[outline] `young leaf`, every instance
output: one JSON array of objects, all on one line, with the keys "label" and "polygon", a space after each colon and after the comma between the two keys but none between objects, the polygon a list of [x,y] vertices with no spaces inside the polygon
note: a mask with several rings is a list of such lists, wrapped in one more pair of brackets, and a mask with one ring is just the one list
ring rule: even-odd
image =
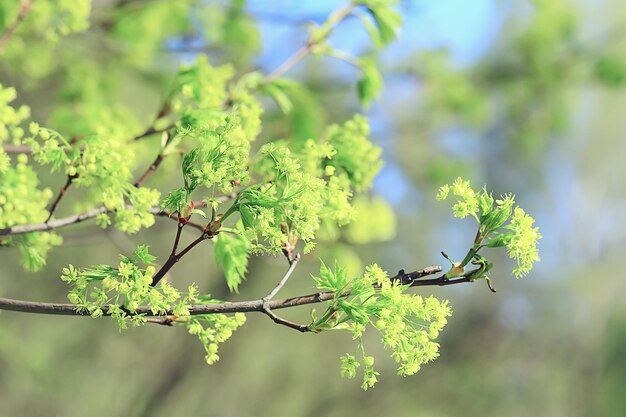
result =
[{"label": "young leaf", "polygon": [[368,107],[372,100],[376,99],[379,95],[383,87],[383,80],[381,75],[375,62],[372,58],[367,57],[361,59],[361,67],[363,74],[362,78],[358,81],[357,86],[358,93],[361,104],[364,108]]},{"label": "young leaf", "polygon": [[396,38],[402,24],[402,16],[389,7],[377,5],[368,7],[368,10],[375,22],[379,32],[379,38],[382,44],[385,45],[392,41]]},{"label": "young leaf", "polygon": [[244,280],[247,268],[250,244],[248,240],[243,235],[236,235],[234,236],[222,233],[216,238],[215,247],[215,255],[217,266],[223,268],[227,284],[231,291],[238,292],[238,285]]},{"label": "young leaf", "polygon": [[271,97],[276,103],[282,112],[286,114],[292,110],[293,106],[292,102],[288,94],[290,89],[295,87],[294,83],[290,81],[282,79],[276,79],[264,85],[260,88],[261,92]]},{"label": "young leaf", "polygon": [[148,245],[141,245],[134,251],[132,257],[134,261],[139,261],[146,265],[152,265],[156,259],[156,257],[150,254]]}]

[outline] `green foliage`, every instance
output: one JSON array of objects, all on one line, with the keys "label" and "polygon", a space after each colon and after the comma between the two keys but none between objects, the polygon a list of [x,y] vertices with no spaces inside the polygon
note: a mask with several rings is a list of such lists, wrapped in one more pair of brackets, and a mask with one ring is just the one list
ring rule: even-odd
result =
[{"label": "green foliage", "polygon": [[298,88],[297,83],[284,79],[278,78],[262,84],[260,87],[260,91],[272,98],[283,113],[290,113],[293,107],[293,105],[290,96],[291,91]]},{"label": "green foliage", "polygon": [[372,100],[378,97],[383,87],[383,80],[376,64],[371,58],[361,58],[361,68],[363,72],[362,78],[358,81],[357,86],[360,101],[363,107],[368,107]]},{"label": "green foliage", "polygon": [[246,165],[249,154],[250,146],[238,118],[226,116],[221,121],[216,120],[212,123],[200,124],[192,128],[181,130],[179,134],[187,138],[195,139],[200,145],[183,156],[182,170],[186,191],[191,194],[199,185],[209,188],[216,186],[224,193],[232,191],[234,183],[244,183],[248,181],[249,177]]},{"label": "green foliage", "polygon": [[442,302],[433,297],[424,298],[418,295],[406,293],[409,287],[396,280],[390,280],[387,274],[375,264],[367,267],[364,275],[349,279],[345,270],[337,266],[333,272],[322,262],[319,277],[313,277],[316,282],[318,289],[336,292],[335,298],[329,302],[326,310],[319,319],[314,309],[312,313],[312,323],[308,326],[314,331],[319,332],[325,330],[344,330],[350,332],[357,345],[355,355],[347,354],[341,358],[341,375],[348,378],[354,378],[361,363],[357,359],[359,355],[364,366],[362,388],[367,389],[375,384],[379,373],[373,369],[374,358],[366,355],[363,340],[364,333],[370,327],[380,333],[383,345],[392,352],[391,356],[399,365],[397,374],[405,376],[415,374],[423,365],[437,358],[439,346],[435,341],[451,313],[447,301]]},{"label": "green foliage", "polygon": [[70,285],[71,289],[67,298],[81,310],[86,311],[94,317],[99,317],[106,313],[110,315],[117,320],[120,329],[126,329],[129,323],[136,325],[144,323],[143,314],[138,314],[138,309],[146,304],[154,314],[164,314],[171,310],[178,316],[188,315],[188,309],[191,303],[196,300],[197,290],[193,286],[189,288],[188,293],[184,295],[165,281],[158,288],[151,285],[156,269],[152,262],[156,259],[147,252],[147,247],[140,245],[130,258],[122,256],[118,266],[98,265],[82,269],[70,265],[64,269],[61,279]]},{"label": "green foliage", "polygon": [[207,353],[206,358],[207,364],[213,364],[220,358],[217,356],[218,344],[227,340],[237,328],[245,323],[245,315],[241,313],[230,316],[222,314],[189,316],[189,309],[193,303],[199,302],[197,287],[193,284],[184,292],[179,291],[166,281],[162,281],[158,288],[151,285],[156,270],[153,264],[156,258],[149,253],[147,246],[139,246],[130,258],[122,256],[119,266],[99,265],[83,269],[78,269],[71,265],[64,269],[61,279],[70,285],[71,289],[67,298],[77,306],[78,310],[87,312],[94,318],[109,315],[117,321],[120,330],[126,329],[129,324],[137,326],[146,323],[145,314],[137,311],[142,306],[148,306],[153,314],[164,315],[171,311],[177,322],[185,323],[190,334],[197,335]]},{"label": "green foliage", "polygon": [[[53,195],[50,189],[39,189],[39,180],[27,155],[21,154],[17,155],[14,160],[0,147],[0,229],[18,225],[43,222],[48,216],[47,205]],[[23,235],[9,237],[1,240],[2,246],[13,246],[19,250],[21,262],[28,271],[36,271],[44,267],[46,257],[51,248],[62,244],[62,238],[54,233],[31,233]],[[14,145],[20,145],[26,134],[23,125],[30,115],[30,109],[23,105],[16,109],[9,104],[15,99],[16,94],[13,88],[5,88],[0,85],[0,144],[8,140]]]},{"label": "green foliage", "polygon": [[623,85],[626,80],[626,62],[621,55],[615,54],[608,54],[599,58],[593,68],[595,76],[602,82],[610,86],[616,87]]},{"label": "green foliage", "polygon": [[533,226],[535,220],[524,212],[519,206],[515,206],[515,197],[510,194],[504,195],[494,201],[493,196],[484,189],[480,192],[476,192],[471,186],[470,182],[458,177],[452,184],[446,184],[439,189],[437,199],[443,201],[450,197],[454,198],[456,202],[452,208],[455,217],[462,218],[472,216],[479,224],[479,229],[471,251],[461,264],[457,265],[453,264],[453,268],[462,268],[474,257],[483,246],[492,247],[506,247],[510,257],[516,260],[518,266],[512,271],[517,278],[527,275],[533,267],[534,262],[539,261],[537,243],[541,236],[539,229]]},{"label": "green foliage", "polygon": [[25,142],[31,146],[36,160],[42,164],[52,164],[52,170],[62,169],[67,176],[74,178],[73,182],[79,187],[88,187],[97,201],[101,201],[108,210],[115,211],[115,225],[119,230],[130,233],[135,233],[142,227],[151,227],[154,223],[154,215],[148,211],[158,203],[161,194],[156,190],[147,188],[139,188],[132,184],[132,173],[133,159],[126,153],[123,143],[116,137],[91,136],[80,140],[73,146],[57,132],[31,125],[31,132],[35,132],[43,143],[43,146],[33,138],[28,138]]},{"label": "green foliage", "polygon": [[375,24],[373,28],[366,19],[362,19],[363,22],[370,35],[378,46],[384,46],[395,39],[402,25],[402,16],[390,7],[399,3],[395,0],[358,0],[353,3],[365,6]]},{"label": "green foliage", "polygon": [[347,175],[356,191],[365,191],[371,187],[373,179],[382,167],[383,163],[380,158],[381,148],[371,143],[368,138],[369,132],[369,126],[366,118],[357,114],[353,119],[342,125],[333,125],[328,128],[324,135],[328,144],[335,148],[335,156],[322,162],[324,169],[340,175],[341,172]]}]

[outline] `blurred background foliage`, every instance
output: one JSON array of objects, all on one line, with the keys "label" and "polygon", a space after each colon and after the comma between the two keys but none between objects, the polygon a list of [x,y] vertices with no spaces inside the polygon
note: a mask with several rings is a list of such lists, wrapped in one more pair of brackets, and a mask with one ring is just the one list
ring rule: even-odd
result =
[{"label": "blurred background foliage", "polygon": [[[300,294],[313,288],[308,274],[318,268],[317,258],[338,260],[356,274],[366,263],[377,262],[391,272],[440,263],[439,250],[460,256],[473,237],[470,222],[452,221],[446,209],[434,202],[435,188],[461,174],[498,192],[514,191],[521,205],[536,217],[544,238],[541,243],[542,261],[524,281],[510,279],[508,260],[501,256],[492,275],[499,293],[492,295],[482,283],[432,290],[439,298],[449,298],[455,312],[441,339],[441,357],[411,378],[393,377],[395,365],[390,359],[377,363],[384,377],[375,389],[363,393],[357,384],[339,379],[338,358],[352,344],[347,335],[303,335],[273,324],[263,316],[249,315],[249,321],[223,348],[220,363],[204,366],[202,347],[182,329],[147,326],[118,334],[112,322],[0,312],[0,400],[3,415],[90,416],[248,415],[335,416],[344,415],[449,416],[622,416],[626,410],[626,326],[624,302],[623,254],[626,249],[626,142],[622,140],[626,107],[626,8],[616,0],[570,2],[563,0],[406,0],[399,7],[405,21],[401,37],[377,57],[387,88],[368,111],[376,142],[384,148],[385,167],[377,180],[372,201],[363,201],[358,224],[347,229],[335,244],[322,245],[301,263],[284,296]],[[63,1],[75,16],[65,28],[41,1],[1,53],[0,82],[18,88],[20,100],[32,107],[35,118],[71,137],[105,122],[112,133],[130,127],[140,133],[159,109],[178,65],[204,53],[213,64],[233,62],[240,74],[255,69],[271,71],[306,41],[306,24],[323,21],[336,1],[100,0],[85,10]],[[67,290],[57,276],[65,264],[115,263],[120,253],[130,253],[137,243],[151,243],[154,254],[167,254],[174,225],[162,222],[131,237],[85,224],[63,231],[65,245],[54,250],[46,268],[38,274],[23,273],[11,251],[0,251],[0,293],[11,298],[63,301]],[[260,141],[283,137],[295,141],[318,136],[328,123],[340,122],[361,110],[353,88],[359,72],[345,63],[311,56],[289,73],[307,87],[292,91],[293,111],[285,115],[269,102]],[[205,256],[189,256],[175,272],[177,282],[193,281],[219,299],[229,296],[208,252]],[[284,259],[255,258],[238,299],[259,298],[284,270]],[[367,35],[355,17],[336,29],[330,44],[359,55],[371,52]],[[153,159],[157,148],[148,142],[138,145],[137,173]],[[17,0],[0,4],[0,28],[6,27],[20,7]],[[151,181],[174,187],[178,178],[167,178],[163,169]],[[80,204],[81,192],[71,191],[75,206],[63,203],[60,216]],[[42,177],[43,184],[57,190],[63,177]],[[289,313],[294,319],[307,317],[306,308]],[[80,24],[86,13],[90,13],[89,29]],[[382,348],[372,341],[369,349],[379,354]]]}]

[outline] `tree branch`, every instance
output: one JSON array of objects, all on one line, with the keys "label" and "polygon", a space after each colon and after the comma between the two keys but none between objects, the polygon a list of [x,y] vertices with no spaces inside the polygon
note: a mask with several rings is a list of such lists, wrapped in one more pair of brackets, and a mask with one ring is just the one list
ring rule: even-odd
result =
[{"label": "tree branch", "polygon": [[[53,220],[46,223],[40,223],[24,225],[18,225],[4,228],[0,228],[0,237],[18,235],[33,232],[40,232],[53,230],[82,222],[82,221],[94,218],[100,214],[114,212],[115,210],[110,210],[103,206],[101,206],[82,213],[72,215],[62,218]],[[178,222],[178,216],[174,213],[162,210],[158,207],[154,207],[149,210],[151,214],[162,217],[167,217]],[[205,228],[199,224],[190,221],[186,223],[191,227],[202,231]],[[233,198],[233,194],[219,197],[219,200],[224,202]],[[201,207],[200,202],[195,207]],[[129,204],[126,208],[133,208]]]},{"label": "tree branch", "polygon": [[[261,299],[248,301],[193,305],[190,309],[190,315],[219,314],[242,312],[260,312],[268,315],[265,309],[276,310],[317,303],[332,300],[338,295],[334,292],[327,291],[279,300],[269,300]],[[76,304],[34,302],[0,298],[0,310],[42,314],[77,316],[90,316],[88,311],[76,310]],[[409,285],[413,286],[440,285],[450,285],[472,281],[467,277],[452,280],[446,279],[442,276],[429,280],[419,280],[419,278],[441,272],[442,268],[438,266],[432,266],[404,275],[418,277]],[[171,310],[162,315],[155,315],[148,306],[138,308],[135,314],[141,314],[147,317],[157,317],[157,319],[149,321],[161,324],[172,324],[167,321],[176,319]],[[280,319],[280,323],[275,320],[275,315],[268,314],[276,322],[303,332],[302,328],[292,326],[288,321]],[[109,306],[102,308],[104,316],[108,316]],[[397,275],[390,280],[397,280],[401,277]],[[349,293],[344,293],[345,298]]]}]

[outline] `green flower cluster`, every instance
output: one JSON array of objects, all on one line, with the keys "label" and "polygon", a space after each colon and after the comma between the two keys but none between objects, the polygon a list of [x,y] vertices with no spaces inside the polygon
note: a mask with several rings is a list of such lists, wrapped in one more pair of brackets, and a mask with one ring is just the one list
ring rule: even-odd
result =
[{"label": "green flower cluster", "polygon": [[335,153],[333,157],[324,161],[323,165],[326,170],[331,169],[345,173],[356,191],[364,191],[370,188],[373,180],[382,167],[383,163],[380,157],[382,149],[369,141],[369,125],[367,119],[360,115],[356,116],[342,125],[333,125],[329,127],[324,135],[325,141],[335,149]]},{"label": "green flower cluster", "polygon": [[234,68],[229,65],[214,67],[210,65],[205,55],[200,55],[192,64],[181,67],[176,78],[175,94],[172,101],[173,111],[180,112],[183,116],[182,126],[195,126],[208,118],[210,119],[217,112],[221,112],[229,97],[228,84],[234,74]]},{"label": "green flower cluster", "polygon": [[[31,223],[40,223],[46,220],[48,216],[47,205],[53,195],[50,189],[38,189],[39,181],[36,173],[30,164],[28,156],[20,153],[13,162],[10,156],[0,147],[0,228],[4,228]],[[31,271],[36,271],[44,266],[46,257],[51,248],[61,244],[62,240],[60,236],[54,233],[32,233],[5,238],[0,242],[4,246],[12,246],[18,248],[21,261],[25,268]],[[20,145],[26,133],[21,125],[30,117],[30,109],[26,106],[22,106],[16,109],[9,104],[15,99],[16,94],[14,88],[5,88],[0,85],[0,143],[8,141],[15,145]]]},{"label": "green flower cluster", "polygon": [[[5,87],[0,83],[0,143],[10,141],[15,145],[19,145],[25,133],[23,128],[21,127],[22,123],[30,117],[30,108],[25,105],[15,108],[10,104],[16,99],[16,90],[11,87]],[[7,158],[5,152],[0,147],[0,173],[3,167],[7,167],[8,163],[3,163]]]},{"label": "green flower cluster", "polygon": [[256,99],[245,87],[239,86],[231,91],[229,85],[233,72],[231,66],[215,67],[210,66],[205,57],[200,57],[191,65],[180,70],[177,78],[178,82],[172,101],[172,108],[182,116],[177,125],[177,132],[168,145],[193,143],[195,147],[184,155],[182,167],[184,187],[171,191],[161,206],[179,212],[188,206],[192,193],[200,186],[230,194],[235,185],[246,184],[249,180],[248,163],[251,143],[260,132],[262,108]]},{"label": "green flower cluster", "polygon": [[357,212],[352,203],[353,193],[364,191],[371,187],[372,180],[383,164],[377,159],[381,150],[368,140],[369,127],[364,117],[358,116],[342,125],[331,125],[319,141],[310,139],[297,144],[294,151],[277,141],[262,146],[252,170],[266,181],[240,191],[231,211],[239,211],[247,238],[258,243],[256,249],[261,249],[260,240],[266,242],[270,251],[278,251],[298,240],[305,241],[305,253],[314,247],[313,241],[323,221],[327,229],[348,224],[356,218]]},{"label": "green flower cluster", "polygon": [[246,323],[246,316],[242,313],[236,313],[232,316],[228,316],[224,314],[200,315],[195,315],[190,318],[187,328],[189,333],[197,336],[203,345],[206,351],[205,360],[210,366],[219,360],[218,352],[219,344],[226,341],[232,336],[233,332]]},{"label": "green flower cluster", "polygon": [[513,233],[508,235],[510,240],[506,243],[509,256],[517,261],[519,266],[513,272],[517,277],[525,275],[532,269],[533,263],[540,260],[536,243],[541,237],[539,229],[533,226],[535,220],[524,212],[520,207],[516,207],[511,218],[511,222],[509,228]]},{"label": "green flower cluster", "polygon": [[250,149],[250,145],[241,126],[241,122],[237,116],[226,116],[193,129],[186,129],[179,131],[180,135],[196,140],[200,145],[186,154],[183,160],[182,169],[186,188],[190,193],[199,186],[210,188],[215,185],[224,193],[232,192],[234,183],[246,183],[249,179],[247,165]]},{"label": "green flower cluster", "polygon": [[482,247],[506,247],[510,257],[516,260],[518,267],[512,271],[517,278],[527,275],[532,268],[534,263],[540,260],[537,247],[537,241],[542,237],[538,228],[533,227],[535,220],[519,207],[515,205],[515,198],[512,194],[503,195],[500,199],[494,200],[493,196],[484,189],[479,192],[472,189],[470,182],[458,177],[452,184],[447,184],[441,187],[437,195],[437,200],[442,201],[452,196],[456,201],[452,208],[455,217],[464,218],[468,216],[474,217],[479,224],[479,230],[472,249],[464,261],[455,267],[463,267],[473,258],[479,261],[475,256]]},{"label": "green flower cluster", "polygon": [[[135,233],[143,227],[151,227],[154,223],[154,216],[148,209],[158,205],[160,194],[157,190],[143,187],[137,187],[132,184],[132,169],[134,160],[126,150],[125,143],[115,136],[90,136],[80,140],[73,146],[57,132],[40,127],[33,122],[29,128],[34,137],[25,139],[32,148],[34,157],[39,163],[52,165],[53,169],[62,169],[66,175],[73,178],[73,183],[80,187],[87,187],[97,201],[101,201],[108,210],[114,211],[115,225],[119,230],[129,233]],[[99,219],[99,225],[106,226],[111,222],[103,214]]]},{"label": "green flower cluster", "polygon": [[95,318],[108,314],[115,319],[120,330],[128,328],[129,324],[139,326],[146,322],[146,314],[138,311],[141,306],[148,306],[153,315],[164,315],[172,312],[174,322],[186,325],[188,332],[198,337],[206,350],[206,362],[213,365],[219,358],[217,354],[219,344],[229,339],[234,331],[246,322],[246,316],[242,313],[237,313],[232,316],[222,314],[200,315],[190,316],[190,308],[193,303],[205,301],[198,296],[198,290],[194,283],[189,286],[186,293],[181,292],[162,279],[158,288],[151,285],[156,270],[154,266],[155,257],[150,254],[146,245],[138,247],[130,258],[122,256],[119,266],[99,265],[83,269],[79,269],[71,265],[64,269],[61,278],[72,287],[67,297],[79,311],[85,311]]},{"label": "green flower cluster", "polygon": [[116,319],[121,330],[127,328],[129,323],[139,325],[144,323],[145,314],[139,314],[137,310],[144,305],[148,306],[153,314],[162,315],[171,310],[175,316],[184,317],[189,315],[189,306],[197,300],[198,292],[195,285],[190,286],[184,295],[166,281],[162,281],[158,288],[151,286],[152,279],[156,271],[154,265],[155,257],[149,254],[148,247],[144,245],[137,248],[131,257],[122,256],[118,266],[98,265],[89,268],[79,269],[71,265],[63,269],[62,280],[72,286],[67,298],[80,310],[87,311],[94,317],[99,317],[106,313]]},{"label": "green flower cluster", "polygon": [[336,291],[336,296],[329,304],[323,315],[319,319],[314,309],[309,328],[314,331],[332,330],[349,330],[358,344],[354,355],[348,354],[342,358],[341,375],[353,379],[360,364],[358,357],[360,356],[364,366],[362,389],[366,389],[374,385],[379,374],[373,369],[374,358],[366,355],[363,343],[363,336],[369,324],[381,334],[383,345],[392,351],[391,355],[399,365],[398,374],[405,376],[415,374],[422,365],[437,358],[439,346],[435,341],[451,313],[447,301],[440,301],[433,297],[424,298],[420,296],[406,293],[408,286],[390,280],[386,272],[375,264],[367,267],[364,276],[349,279],[344,269],[337,267],[332,271],[322,263],[319,277],[314,277],[319,290]]},{"label": "green flower cluster", "polygon": [[261,148],[254,170],[269,182],[248,187],[240,192],[231,209],[239,211],[243,225],[247,231],[246,236],[252,240],[258,240],[257,235],[268,243],[270,250],[280,251],[283,244],[294,239],[301,239],[306,242],[314,239],[315,233],[319,227],[319,215],[323,202],[320,198],[324,188],[324,180],[303,172],[298,161],[286,146],[269,143]]}]

